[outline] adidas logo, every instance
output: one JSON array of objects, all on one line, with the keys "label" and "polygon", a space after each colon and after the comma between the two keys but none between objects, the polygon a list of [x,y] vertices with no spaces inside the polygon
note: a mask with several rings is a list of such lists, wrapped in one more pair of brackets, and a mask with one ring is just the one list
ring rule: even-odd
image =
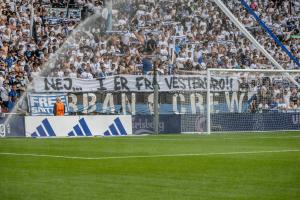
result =
[{"label": "adidas logo", "polygon": [[89,128],[88,127],[86,122],[84,118],[83,118],[79,120],[79,124],[78,124],[74,126],[72,131],[68,133],[68,136],[92,136],[92,134]]},{"label": "adidas logo", "polygon": [[104,136],[117,135],[127,135],[127,133],[121,121],[118,116],[114,121],[115,122],[110,125],[108,130],[104,132]]},{"label": "adidas logo", "polygon": [[56,136],[56,135],[47,118],[43,120],[41,125],[39,125],[36,129],[37,131],[32,133],[31,136],[32,137],[49,137],[49,136],[51,137]]}]

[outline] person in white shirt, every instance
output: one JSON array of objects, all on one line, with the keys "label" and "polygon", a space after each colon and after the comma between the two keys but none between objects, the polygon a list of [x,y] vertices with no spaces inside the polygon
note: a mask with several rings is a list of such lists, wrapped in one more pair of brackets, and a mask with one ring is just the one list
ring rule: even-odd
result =
[{"label": "person in white shirt", "polygon": [[289,106],[290,102],[290,93],[289,89],[286,88],[285,90],[284,88],[283,99],[286,106],[287,108]]},{"label": "person in white shirt", "polygon": [[258,69],[259,68],[257,62],[257,60],[255,59],[253,59],[252,64],[250,66],[251,69]]},{"label": "person in white shirt", "polygon": [[91,70],[88,66],[86,69],[87,70],[84,70],[81,74],[81,78],[84,79],[89,79],[89,80],[93,79],[93,74],[92,76]]},{"label": "person in white shirt", "polygon": [[71,67],[71,69],[68,75],[69,78],[77,78],[77,74],[76,69],[75,67]]},{"label": "person in white shirt", "polygon": [[0,88],[1,98],[4,106],[7,107],[8,105],[9,98],[8,93],[9,95],[10,88],[8,84],[8,82],[4,82],[3,86],[1,87]]}]

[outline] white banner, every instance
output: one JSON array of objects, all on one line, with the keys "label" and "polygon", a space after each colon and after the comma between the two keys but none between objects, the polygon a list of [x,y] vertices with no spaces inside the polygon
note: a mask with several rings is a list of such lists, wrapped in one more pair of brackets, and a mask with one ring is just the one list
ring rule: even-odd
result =
[{"label": "white banner", "polygon": [[62,101],[65,105],[66,113],[67,116],[68,112],[68,102],[66,94],[29,94],[28,97],[28,102],[31,115],[35,116],[39,116],[46,115],[44,116],[54,115],[53,112],[54,105],[57,97],[60,97]]},{"label": "white banner", "polygon": [[132,119],[130,115],[105,115],[101,116],[60,116],[62,117],[50,116],[46,117],[40,116],[25,116],[25,123],[26,137],[71,137],[98,136],[123,136],[132,134]]},{"label": "white banner", "polygon": [[[95,79],[91,80],[70,78],[44,77],[38,77],[34,79],[34,88],[35,92],[82,92],[105,91],[139,92],[153,92],[153,76],[145,75],[137,76],[139,75],[125,75],[123,76],[111,76],[104,79]],[[207,91],[207,77],[202,75],[181,75],[179,76],[158,76],[159,90],[163,92],[176,91]],[[234,78],[226,76],[228,77],[223,77],[211,78],[211,91],[234,91],[238,90],[238,80]]]}]

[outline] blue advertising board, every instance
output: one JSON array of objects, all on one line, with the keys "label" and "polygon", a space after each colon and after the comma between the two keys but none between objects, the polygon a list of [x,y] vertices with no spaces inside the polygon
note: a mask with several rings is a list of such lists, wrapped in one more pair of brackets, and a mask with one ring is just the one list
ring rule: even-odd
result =
[{"label": "blue advertising board", "polygon": [[288,130],[300,130],[300,113],[294,112],[290,113],[276,112],[267,112],[265,113],[224,113],[212,114],[211,119],[211,130],[214,131],[267,131]]},{"label": "blue advertising board", "polygon": [[[300,113],[292,112],[294,113],[267,112],[269,113],[216,113],[211,115],[211,128],[212,132],[219,131],[267,131],[290,130],[300,130]],[[160,115],[159,128],[159,132],[163,134],[187,132],[201,132],[206,131],[206,120],[205,116],[197,115],[194,116],[190,115],[178,115],[175,114],[171,115]],[[6,123],[6,121],[8,116],[0,117],[0,137],[25,137],[25,121],[23,116],[13,115]],[[137,115],[132,117],[132,133],[137,135],[140,134],[149,134],[154,133],[153,115]],[[90,123],[98,123],[97,120],[90,119]],[[130,132],[131,128],[130,126],[127,132]]]},{"label": "blue advertising board", "polygon": [[1,117],[0,118],[0,137],[25,137],[25,128],[24,117],[22,116],[12,115],[8,121],[6,121],[8,117],[8,115]]},{"label": "blue advertising board", "polygon": [[[215,113],[211,115],[211,132],[226,131],[269,131],[292,130],[300,130],[300,113],[295,112],[291,113],[275,112],[269,112],[265,113]],[[171,115],[160,115],[159,128],[159,133],[165,134],[168,133],[201,132],[205,132],[207,127],[206,116],[204,115],[178,115],[175,114]],[[133,117],[133,134],[143,134],[147,133],[149,134],[154,133],[153,115],[138,115]]]},{"label": "blue advertising board", "polygon": [[[159,133],[167,134],[169,133],[173,133],[173,134],[177,133],[181,133],[181,115],[178,115],[175,114],[171,115],[160,115],[159,118]],[[154,116],[152,115],[135,115],[137,116],[133,116],[132,121],[133,130],[133,134],[139,135],[140,134],[150,134],[154,133]]]}]

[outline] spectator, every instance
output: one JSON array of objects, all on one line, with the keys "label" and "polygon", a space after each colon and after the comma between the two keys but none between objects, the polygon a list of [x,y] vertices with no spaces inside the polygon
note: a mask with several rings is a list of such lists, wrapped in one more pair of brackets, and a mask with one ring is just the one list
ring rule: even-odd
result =
[{"label": "spectator", "polygon": [[15,83],[12,87],[12,88],[8,94],[8,110],[11,111],[12,111],[15,105],[15,104],[20,96],[20,92],[17,91],[17,86]]},{"label": "spectator", "polygon": [[[264,69],[273,69],[273,65],[258,51],[251,44],[217,6],[209,1],[203,0],[193,1],[189,0],[159,1],[140,1],[138,6],[129,2],[113,5],[119,10],[113,14],[113,29],[118,31],[107,34],[101,32],[103,24],[92,24],[90,30],[76,30],[80,21],[92,14],[101,12],[103,2],[98,0],[70,0],[73,9],[66,9],[67,1],[63,0],[49,1],[32,0],[34,12],[34,30],[31,25],[31,5],[23,0],[16,0],[8,3],[4,2],[0,3],[0,84],[2,100],[4,107],[8,107],[6,93],[19,84],[23,91],[30,80],[41,72],[45,63],[53,67],[50,75],[58,77],[75,77],[87,79],[102,78],[117,74],[152,74],[155,65],[161,75],[172,74],[192,74],[196,73],[205,74],[207,68]],[[255,0],[246,0],[250,6],[274,32],[295,57],[300,58],[299,39],[293,37],[299,35],[300,25],[299,14],[300,10],[297,2],[290,6],[291,1],[287,1]],[[255,20],[244,9],[239,1],[223,1],[265,49],[286,69],[296,69],[297,65],[266,35]],[[277,85],[272,86],[273,82],[263,88],[264,84],[258,83],[251,88],[251,80],[245,80],[244,84],[250,86],[245,89],[258,94],[255,105],[260,105],[265,109],[269,107],[274,96],[278,102],[278,95],[284,99],[285,105],[289,106],[292,101],[294,106],[299,103],[298,92],[285,92]],[[72,32],[75,33],[67,40]]]}]

